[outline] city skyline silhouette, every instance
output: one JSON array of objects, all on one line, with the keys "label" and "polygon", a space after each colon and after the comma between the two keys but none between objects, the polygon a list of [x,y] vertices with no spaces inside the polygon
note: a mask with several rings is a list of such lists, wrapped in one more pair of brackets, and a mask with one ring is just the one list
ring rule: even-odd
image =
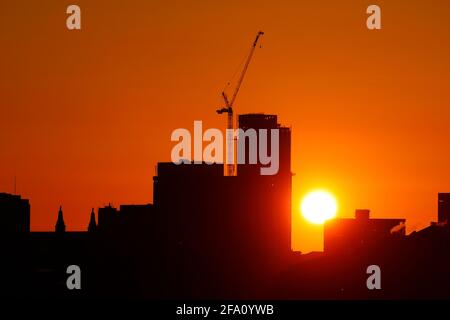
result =
[{"label": "city skyline silhouette", "polygon": [[450,151],[445,146],[450,137],[447,127],[450,75],[448,38],[450,34],[448,1],[438,0],[431,6],[423,1],[411,3],[404,0],[382,4],[383,26],[382,30],[367,30],[365,6],[357,1],[320,3],[305,1],[278,4],[263,0],[254,5],[217,2],[206,6],[198,0],[187,5],[179,1],[154,4],[136,0],[125,8],[120,1],[81,4],[82,30],[68,30],[66,26],[66,7],[48,2],[44,4],[6,2],[1,11],[3,49],[0,53],[0,133],[2,149],[0,160],[0,190],[14,194],[14,176],[17,181],[17,193],[33,200],[32,231],[53,230],[56,210],[63,204],[68,231],[85,230],[85,212],[109,204],[153,202],[151,181],[157,161],[170,161],[170,134],[174,129],[190,127],[193,120],[203,120],[205,127],[225,129],[225,118],[216,114],[217,108],[223,105],[220,92],[240,67],[258,30],[264,31],[235,105],[236,113],[264,112],[278,115],[281,121],[293,127],[292,142],[293,197],[292,202],[292,242],[296,250],[306,252],[323,250],[322,227],[305,222],[299,211],[299,204],[304,195],[315,189],[327,189],[337,197],[340,218],[351,217],[355,208],[369,207],[374,218],[401,216],[408,220],[407,233],[427,227],[437,211],[436,193],[448,191]]},{"label": "city skyline silhouette", "polygon": [[73,302],[108,299],[141,301],[264,300],[411,300],[450,299],[450,157],[448,121],[450,117],[450,11],[450,1],[380,1],[371,5],[355,0],[320,3],[308,0],[276,3],[268,0],[238,1],[120,1],[80,2],[72,5],[44,0],[38,3],[4,2],[0,11],[0,154],[0,233],[2,298]]},{"label": "city skyline silhouette", "polygon": [[[260,175],[260,164],[238,164],[236,176],[225,176],[223,164],[179,164],[159,162],[153,180],[154,202],[150,204],[121,204],[118,208],[110,204],[86,214],[86,227],[84,232],[71,232],[66,230],[63,207],[59,208],[53,232],[30,232],[31,203],[17,195],[0,194],[1,233],[3,257],[11,263],[2,266],[2,272],[9,275],[2,295],[8,297],[81,299],[104,298],[175,299],[432,299],[450,299],[450,253],[447,248],[450,241],[450,193],[439,193],[437,219],[426,228],[406,235],[404,218],[374,219],[368,209],[357,209],[353,219],[334,218],[327,221],[324,227],[324,251],[302,254],[292,250],[291,229],[292,174],[291,169],[291,128],[279,125],[276,115],[252,114],[238,116],[239,128],[268,129],[275,126],[280,129],[280,169],[275,176]],[[66,284],[66,268],[73,266],[83,271],[79,290],[69,290]],[[366,284],[366,269],[372,265],[382,271],[382,286],[372,290]],[[247,139],[244,151],[249,152],[251,142]]]}]

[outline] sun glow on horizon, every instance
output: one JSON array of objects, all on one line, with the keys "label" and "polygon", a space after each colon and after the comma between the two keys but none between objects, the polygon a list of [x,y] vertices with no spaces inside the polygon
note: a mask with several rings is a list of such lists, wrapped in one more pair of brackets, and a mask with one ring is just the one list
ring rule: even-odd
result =
[{"label": "sun glow on horizon", "polygon": [[321,224],[325,223],[325,221],[335,217],[337,210],[337,203],[335,197],[330,193],[326,191],[322,190],[316,190],[307,194],[303,199],[301,203],[300,210],[304,218],[311,223],[316,224]]}]

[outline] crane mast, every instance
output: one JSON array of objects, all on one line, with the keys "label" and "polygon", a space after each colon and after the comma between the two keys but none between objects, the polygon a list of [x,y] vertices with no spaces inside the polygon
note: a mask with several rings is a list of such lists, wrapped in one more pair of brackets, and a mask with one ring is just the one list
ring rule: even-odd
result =
[{"label": "crane mast", "polygon": [[[234,125],[233,106],[241,86],[250,63],[256,47],[260,36],[264,35],[264,32],[260,31],[257,34],[245,63],[242,71],[232,96],[231,100],[229,100],[227,95],[224,90],[222,93],[223,100],[224,98],[225,107],[224,107],[215,111],[219,114],[227,113],[227,129],[231,130],[232,136],[228,133],[226,138],[227,140],[227,162],[225,175],[232,176],[236,175],[235,164],[235,150],[236,148],[234,142]],[[229,163],[230,157],[233,157],[232,163]],[[228,146],[232,145],[233,149],[229,150]],[[233,154],[229,156],[228,152],[232,152]],[[226,132],[230,132],[229,130]]]}]

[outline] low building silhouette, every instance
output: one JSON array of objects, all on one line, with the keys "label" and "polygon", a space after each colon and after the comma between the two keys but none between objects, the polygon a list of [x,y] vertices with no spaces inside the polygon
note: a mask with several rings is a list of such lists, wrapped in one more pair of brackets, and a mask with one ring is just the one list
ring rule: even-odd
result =
[{"label": "low building silhouette", "polygon": [[0,202],[1,224],[1,228],[0,237],[6,237],[27,236],[30,231],[30,207],[29,200],[23,199],[18,195],[13,195],[5,193],[0,193]]},{"label": "low building silhouette", "polygon": [[370,211],[366,209],[360,209],[355,211],[355,219],[341,218],[331,219],[324,224],[324,251],[328,254],[332,253],[336,254],[351,253],[355,253],[352,251],[370,250],[379,247],[386,247],[392,245],[392,242],[405,235],[405,219],[374,219],[370,218]]},{"label": "low building silhouette", "polygon": [[118,213],[117,208],[113,207],[110,203],[106,206],[98,209],[98,224],[97,226],[99,230],[106,230],[114,228],[117,222],[118,218]]}]

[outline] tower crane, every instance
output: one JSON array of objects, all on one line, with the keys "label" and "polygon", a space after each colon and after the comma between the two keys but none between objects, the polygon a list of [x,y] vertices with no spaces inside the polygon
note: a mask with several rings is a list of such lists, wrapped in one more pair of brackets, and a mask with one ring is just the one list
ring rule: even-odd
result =
[{"label": "tower crane", "polygon": [[[222,96],[224,100],[225,106],[215,111],[219,114],[227,113],[227,129],[231,129],[234,136],[234,127],[233,106],[236,98],[241,86],[249,65],[250,63],[259,39],[265,33],[260,30],[257,34],[245,63],[242,71],[237,83],[233,94],[230,101],[225,91],[222,91]],[[231,176],[235,175],[235,165],[233,164],[227,163],[226,175]],[[233,158],[234,156],[234,139],[232,136],[231,139],[233,141],[229,141],[228,142],[229,138],[227,134],[227,146],[231,143],[233,146]],[[227,153],[229,149],[228,146],[227,149]]]}]

